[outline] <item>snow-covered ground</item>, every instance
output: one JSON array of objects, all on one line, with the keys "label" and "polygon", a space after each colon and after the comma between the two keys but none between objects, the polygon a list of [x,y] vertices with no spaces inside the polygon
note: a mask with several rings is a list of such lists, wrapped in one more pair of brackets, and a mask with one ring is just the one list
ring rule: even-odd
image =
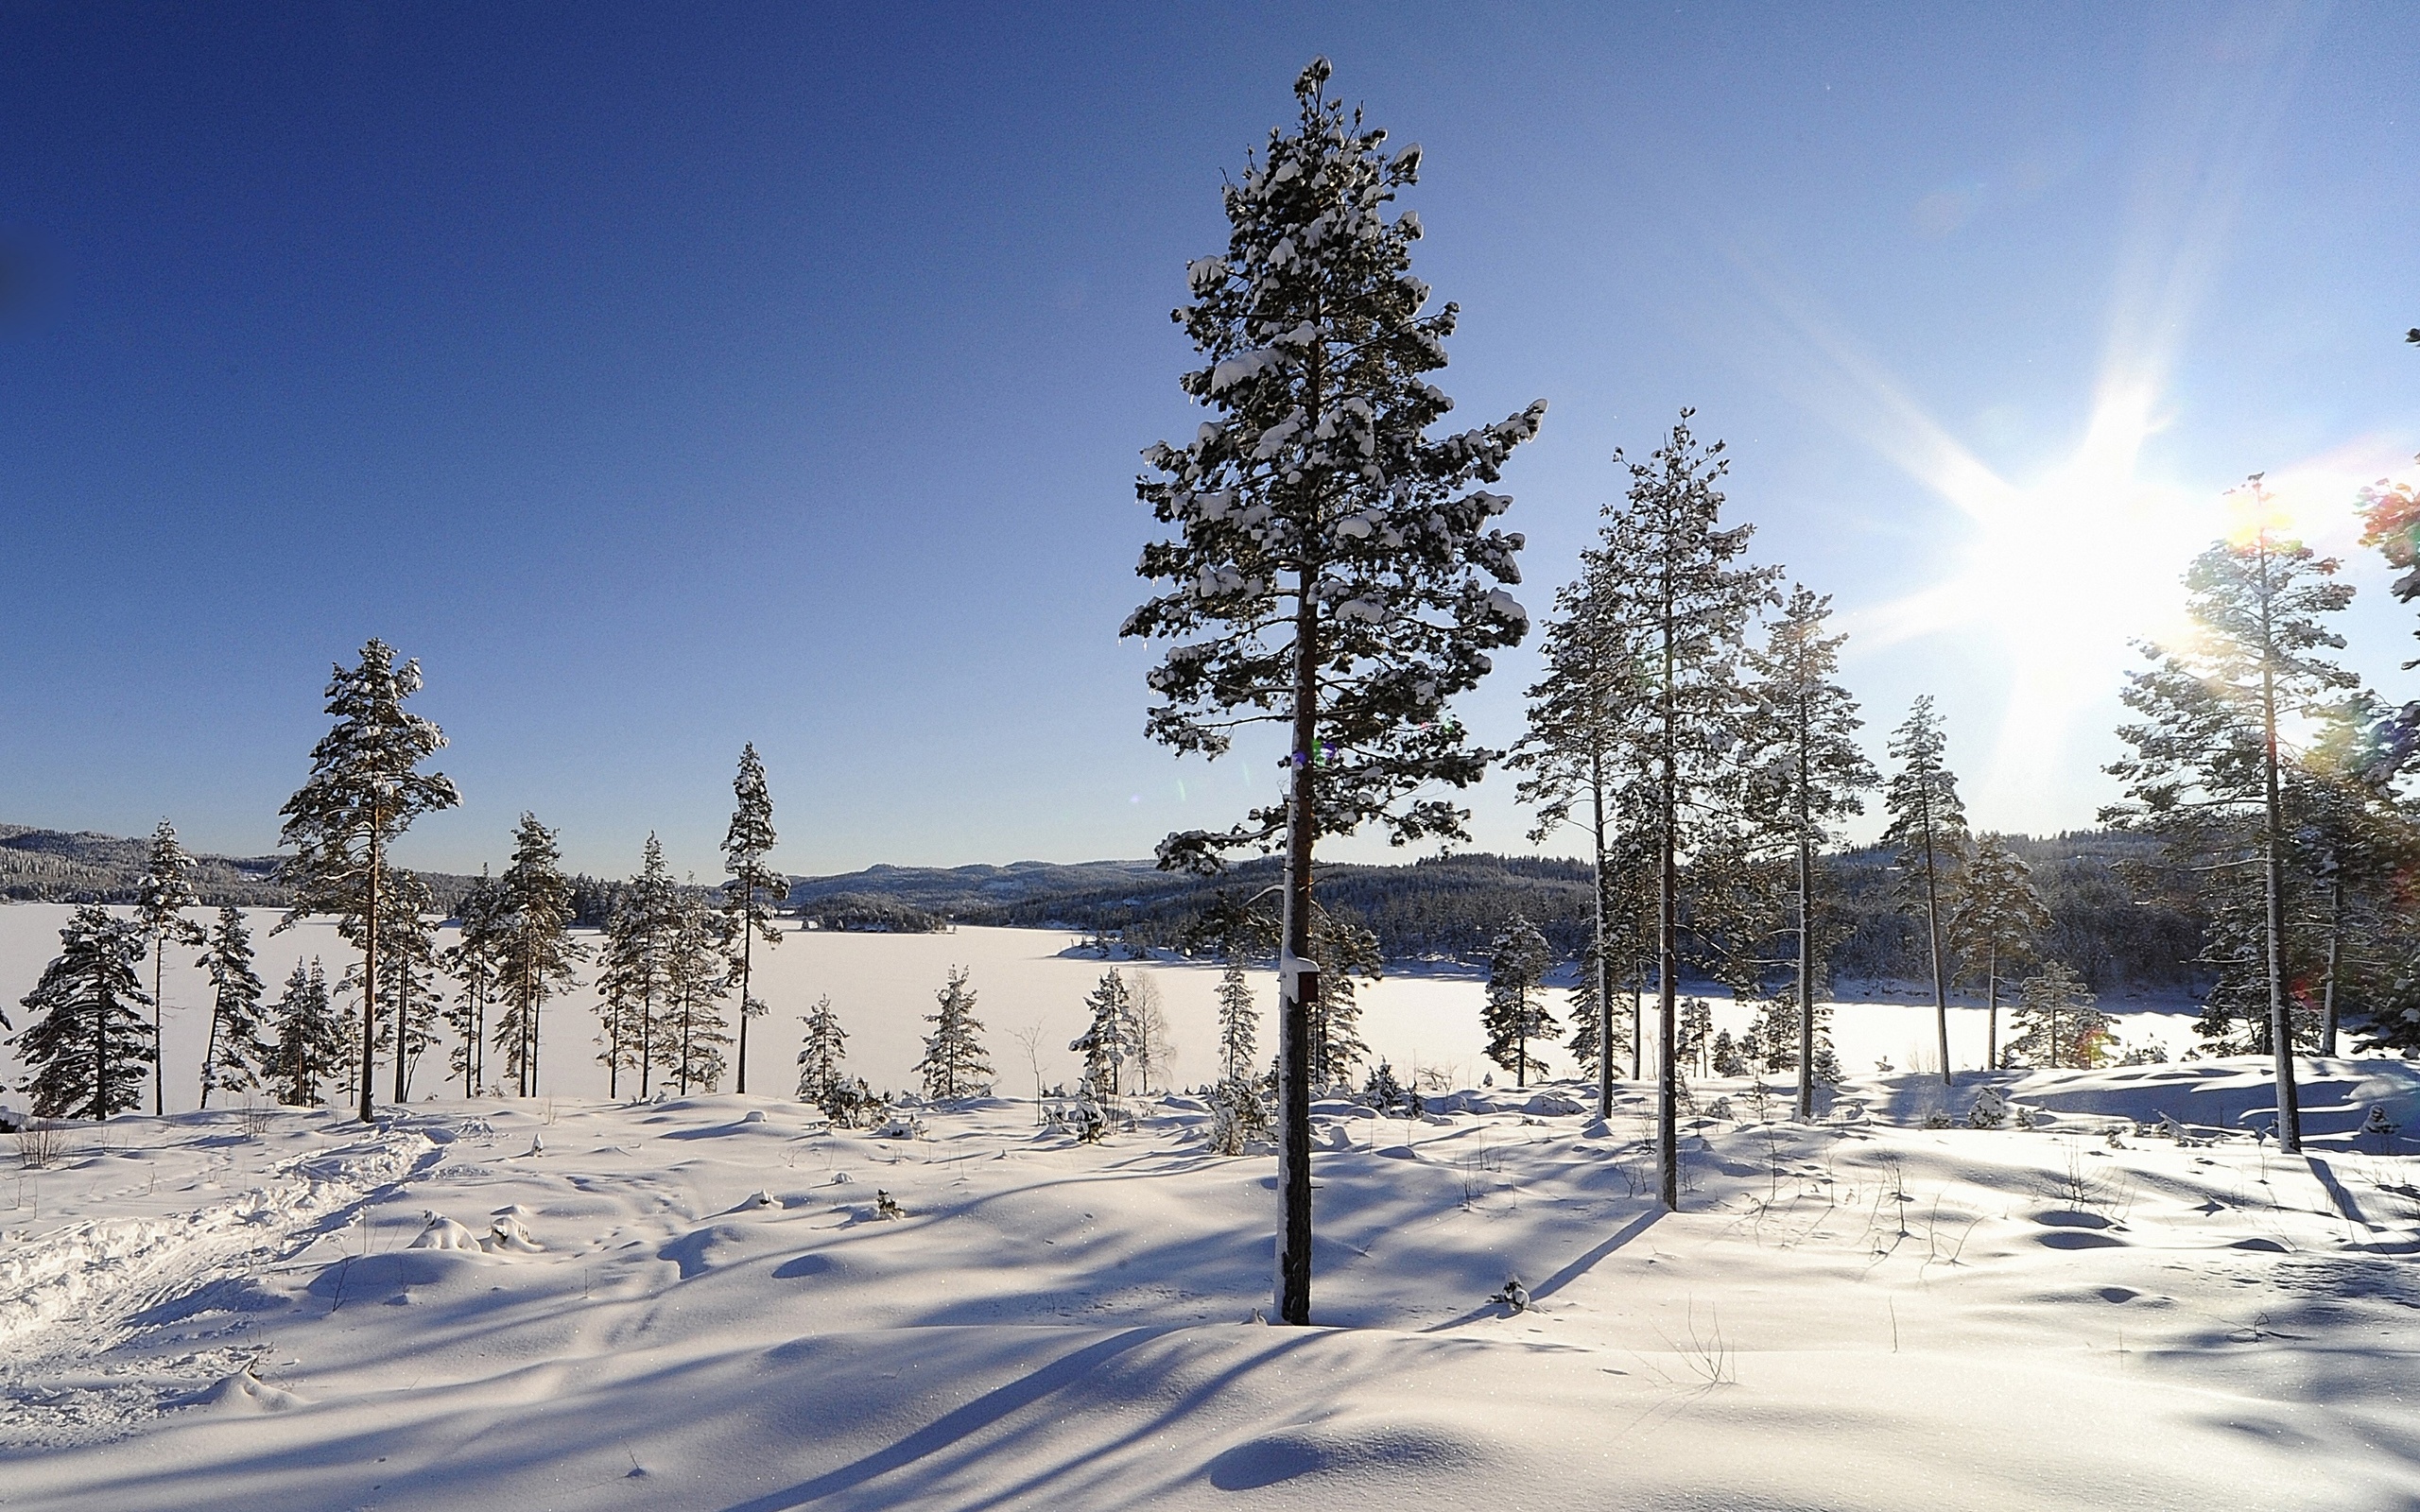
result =
[{"label": "snow-covered ground", "polygon": [[[1827,1508],[2405,1507],[2420,1504],[2420,1429],[2409,1401],[2420,1348],[2420,1195],[2411,1157],[2364,1154],[2353,1127],[2372,1103],[2409,1125],[2420,1111],[2420,1074],[2401,1061],[2317,1062],[2308,1093],[2325,1153],[2298,1160],[2223,1129],[2264,1102],[2262,1067],[2244,1062],[1996,1077],[2038,1127],[1922,1128],[1934,1107],[1963,1115],[1979,1083],[1904,1076],[1854,1083],[1832,1123],[1798,1128],[1749,1083],[1698,1084],[1682,1213],[1654,1206],[1637,1093],[1604,1125],[1544,1094],[1462,1092],[1421,1121],[1321,1107],[1315,1329],[1266,1328],[1273,1161],[1204,1153],[1198,1110],[1176,1099],[1098,1147],[1036,1129],[1027,1103],[924,1110],[922,1138],[830,1132],[796,1104],[722,1095],[639,1108],[574,1100],[432,1104],[371,1129],[326,1112],[184,1114],[78,1130],[49,1165],[0,1175],[8,1243],[0,1265],[0,1503],[26,1508],[324,1509],[1282,1506]],[[1489,1300],[1517,1274],[1530,1310]],[[2166,1112],[2182,1138],[2137,1130]]]},{"label": "snow-covered ground", "polygon": [[[952,966],[968,966],[1002,1092],[1031,1091],[1035,1074],[1016,1032],[1035,1028],[1045,1083],[1073,1082],[1080,1059],[1065,1049],[1087,1022],[1083,1000],[1106,970],[1147,973],[1162,990],[1178,1052],[1171,1079],[1178,1086],[1215,1081],[1217,967],[1200,963],[1096,960],[1066,932],[969,927],[936,936],[790,932],[776,948],[756,952],[757,992],[774,1010],[751,1026],[750,1091],[781,1093],[795,1086],[799,1016],[818,995],[829,994],[849,1034],[849,1067],[877,1089],[911,1089],[935,995]],[[1365,1040],[1409,1084],[1415,1070],[1437,1070],[1451,1082],[1478,1081],[1493,1069],[1482,1057],[1483,981],[1470,973],[1410,968],[1358,988]],[[1838,1005],[1832,1031],[1844,1066],[1868,1072],[1885,1058],[1899,1069],[1937,1068],[1932,1006],[1899,990],[1874,989]],[[541,1091],[575,1097],[603,1097],[609,1088],[597,1053],[594,991],[583,986],[548,1004],[542,1017]],[[193,1109],[207,1022],[208,984],[189,947],[170,951],[164,986],[167,1108]],[[36,982],[72,909],[59,904],[0,905],[0,1010],[22,1022],[17,1002]],[[248,911],[261,974],[272,1002],[299,958],[322,957],[332,981],[354,957],[328,923],[311,919],[274,936],[275,910]],[[2193,1043],[2188,1005],[2176,1001],[2108,1002],[2127,1043],[2161,1042],[2177,1056]],[[1952,1009],[1952,1058],[1962,1067],[1984,1061],[1983,1012],[1963,1007]],[[21,1067],[11,1048],[0,1044],[0,1103],[22,1109]],[[445,1092],[442,1047],[415,1072],[414,1098]],[[1744,1031],[1750,1012],[1720,997],[1712,1001],[1717,1027]],[[1275,1003],[1274,972],[1251,972],[1264,1012]],[[1568,1071],[1568,1058],[1550,1046],[1544,1058]],[[1560,991],[1549,994],[1559,1017],[1567,1017]]]}]

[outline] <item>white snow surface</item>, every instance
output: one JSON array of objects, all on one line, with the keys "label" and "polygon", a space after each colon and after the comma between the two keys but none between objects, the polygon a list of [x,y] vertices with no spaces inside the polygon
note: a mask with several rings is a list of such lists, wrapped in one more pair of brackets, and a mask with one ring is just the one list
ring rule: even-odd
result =
[{"label": "white snow surface", "polygon": [[[1195,1099],[1138,1103],[1138,1126],[1094,1146],[1036,1127],[1031,1103],[993,1100],[921,1108],[922,1138],[876,1140],[780,1100],[708,1095],[641,1107],[566,1098],[427,1104],[368,1128],[331,1111],[190,1113],[78,1127],[51,1165],[9,1173],[8,1264],[0,1273],[0,1494],[10,1508],[238,1509],[1111,1507],[2186,1508],[2413,1506],[2420,1437],[2408,1400],[2420,1345],[2420,1194],[2411,1156],[2363,1150],[2366,1108],[2420,1111],[2420,1071],[2395,1060],[2311,1063],[2316,1156],[2291,1159],[2232,1128],[2263,1105],[2266,1068],[2249,1060],[2101,1072],[1858,1079],[1818,1125],[1787,1123],[1784,1098],[1746,1081],[1694,1083],[1681,1213],[1653,1202],[1643,1090],[1627,1085],[1608,1124],[1582,1087],[1459,1090],[1410,1119],[1326,1101],[1318,1108],[1315,1328],[1267,1327],[1274,1161],[1207,1155]],[[1933,1109],[1962,1116],[1988,1085],[2038,1127],[1922,1128]]]}]

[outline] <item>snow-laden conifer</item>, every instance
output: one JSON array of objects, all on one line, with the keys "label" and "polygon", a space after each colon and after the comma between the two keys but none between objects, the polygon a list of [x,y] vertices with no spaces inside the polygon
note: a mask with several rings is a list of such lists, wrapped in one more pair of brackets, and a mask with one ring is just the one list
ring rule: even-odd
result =
[{"label": "snow-laden conifer", "polygon": [[2041,935],[2050,927],[2050,916],[2024,861],[1996,834],[1980,836],[1955,887],[1948,919],[1948,937],[1964,972],[1981,977],[1986,990],[1987,1022],[1986,1068],[1998,1069],[2000,1062],[1998,1033],[2001,987],[2011,971],[2033,958]]},{"label": "snow-laden conifer", "polygon": [[2257,875],[2270,1049],[2274,1059],[2280,1149],[2291,1153],[2301,1148],[2292,1013],[2289,996],[2286,878],[2285,730],[2299,719],[2316,719],[2357,679],[2324,654],[2345,644],[2323,620],[2349,606],[2354,588],[2334,579],[2341,564],[2277,532],[2260,474],[2238,490],[2254,521],[2240,537],[2217,542],[2195,558],[2185,575],[2188,635],[2169,645],[2143,644],[2151,667],[2132,673],[2121,698],[2141,719],[2118,730],[2135,753],[2107,768],[2126,784],[2127,800],[2103,812],[2106,822],[2198,837],[2195,846],[2236,875]]},{"label": "snow-laden conifer", "polygon": [[1490,973],[1482,1020],[1487,1038],[1484,1053],[1499,1067],[1514,1074],[1516,1087],[1525,1087],[1528,1074],[1549,1069],[1531,1053],[1531,1045],[1548,1042],[1558,1024],[1545,1007],[1544,975],[1552,964],[1553,955],[1544,936],[1527,918],[1517,916],[1492,941],[1489,959]]},{"label": "snow-laden conifer", "polygon": [[938,1011],[925,1017],[936,1028],[925,1038],[924,1057],[913,1069],[921,1077],[928,1100],[988,1095],[994,1073],[981,1042],[982,1023],[975,1018],[976,993],[969,984],[970,968],[952,967],[944,987],[936,993]]},{"label": "snow-laden conifer", "polygon": [[1231,954],[1221,974],[1217,995],[1219,1032],[1219,1048],[1221,1081],[1235,1081],[1249,1077],[1257,1060],[1258,1009],[1240,957]]},{"label": "snow-laden conifer", "polygon": [[321,1088],[352,1065],[343,1022],[335,1009],[320,963],[298,960],[274,1011],[275,1038],[266,1071],[272,1091],[282,1104],[313,1108],[322,1103]]},{"label": "snow-laden conifer", "polygon": [[[189,880],[193,862],[179,841],[174,825],[164,817],[160,820],[151,838],[146,868],[132,914],[151,956],[153,986],[150,998],[153,1044],[159,1043],[164,1013],[164,971],[165,948],[171,944],[203,944],[206,936],[201,925],[183,917],[184,910],[199,906],[201,900]],[[152,1099],[154,1115],[164,1113],[164,1070],[156,1057],[152,1068]]]},{"label": "snow-laden conifer", "polygon": [[2054,959],[2023,983],[2014,1014],[2016,1031],[2009,1048],[2012,1057],[2026,1065],[2087,1069],[2100,1064],[2116,1038],[2104,1014],[2097,1007],[2097,1000],[2069,966]]},{"label": "snow-laden conifer", "polygon": [[748,1021],[765,1014],[767,1005],[752,995],[752,943],[760,935],[770,947],[782,938],[772,912],[787,898],[788,877],[769,866],[765,859],[776,843],[772,804],[764,768],[752,742],[743,749],[734,785],[735,804],[723,847],[729,877],[723,887],[723,908],[731,934],[736,936],[737,952],[732,966],[740,1002],[735,1068],[735,1091],[747,1091]]},{"label": "snow-laden conifer", "polygon": [[365,644],[354,668],[335,667],[324,709],[337,722],[314,748],[310,776],[281,811],[285,822],[280,842],[296,850],[280,868],[280,877],[293,891],[295,902],[280,929],[313,912],[330,914],[360,931],[368,992],[362,1016],[361,1066],[356,1080],[359,1118],[372,1120],[379,1011],[377,951],[389,849],[419,815],[458,805],[459,792],[442,774],[422,772],[419,765],[446,743],[436,724],[403,708],[423,686],[417,661],[396,662],[397,652],[375,638]]},{"label": "snow-laden conifer", "polygon": [[1121,1070],[1136,1050],[1130,988],[1115,968],[1103,975],[1084,1003],[1089,1015],[1086,1031],[1070,1043],[1069,1050],[1083,1056],[1084,1080],[1097,1097],[1115,1097],[1121,1092]]},{"label": "snow-laden conifer", "polygon": [[798,1073],[797,1099],[820,1108],[837,1123],[840,1123],[854,1089],[843,1072],[847,1034],[833,1008],[828,994],[821,996],[803,1018],[804,1033],[797,1059]]},{"label": "snow-laden conifer", "polygon": [[205,952],[196,964],[206,972],[213,988],[212,1016],[201,1066],[199,1106],[206,1109],[214,1090],[241,1094],[261,1087],[260,1070],[268,1057],[261,1004],[266,987],[254,971],[252,945],[240,909],[228,905],[219,910],[215,925],[207,932]]},{"label": "snow-laden conifer", "polygon": [[1898,893],[1904,912],[1920,913],[1926,923],[1936,1021],[1940,1073],[1945,1086],[1954,1079],[1948,1040],[1945,946],[1947,904],[1971,840],[1955,776],[1945,764],[1945,739],[1930,696],[1920,696],[1890,740],[1889,754],[1897,765],[1884,791],[1888,821],[1880,843],[1893,850],[1900,872]]},{"label": "snow-laden conifer", "polygon": [[[380,891],[377,1001],[387,1005],[387,1021],[378,1026],[377,1040],[382,1050],[393,1047],[395,1024],[403,1025],[403,1051],[393,1057],[392,1091],[395,1102],[407,1102],[410,1080],[420,1057],[436,1042],[436,1025],[442,1001],[437,986],[438,961],[432,891],[424,880],[406,868],[390,867]],[[359,993],[368,954],[342,972],[336,990]],[[366,943],[363,930],[339,919],[339,935],[358,949]]]},{"label": "snow-laden conifer", "polygon": [[1527,611],[1500,584],[1516,583],[1520,539],[1493,525],[1510,501],[1487,489],[1513,447],[1537,433],[1542,403],[1495,424],[1438,438],[1426,434],[1452,404],[1426,376],[1443,367],[1457,307],[1427,307],[1429,288],[1409,271],[1417,217],[1386,213],[1397,190],[1416,181],[1418,149],[1386,152],[1383,135],[1323,94],[1330,65],[1319,59],[1296,81],[1298,117],[1223,192],[1230,245],[1188,267],[1192,301],[1175,313],[1202,360],[1181,383],[1212,414],[1184,443],[1151,446],[1138,494],[1174,536],[1147,546],[1138,571],[1167,589],[1131,614],[1120,633],[1173,642],[1149,680],[1163,701],[1149,715],[1150,733],[1182,752],[1221,755],[1240,725],[1274,720],[1287,728],[1288,793],[1228,831],[1172,833],[1159,848],[1163,866],[1214,869],[1224,850],[1254,845],[1287,850],[1286,925],[1280,958],[1281,1154],[1278,1310],[1286,1323],[1308,1321],[1310,1022],[1322,982],[1310,964],[1311,859],[1316,838],[1379,821],[1397,841],[1461,834],[1463,813],[1443,798],[1416,796],[1430,783],[1468,786],[1486,764],[1445,713],[1446,702],[1489,670],[1489,651],[1520,640]]},{"label": "snow-laden conifer", "polygon": [[541,1012],[546,1000],[577,984],[574,964],[586,956],[585,949],[567,936],[572,911],[569,883],[561,871],[558,837],[527,811],[517,826],[511,862],[499,881],[504,902],[497,973],[504,1007],[496,1022],[493,1043],[504,1054],[504,1070],[523,1097],[538,1093]]},{"label": "snow-laden conifer", "polygon": [[1864,812],[1860,793],[1876,785],[1880,779],[1855,738],[1862,724],[1855,698],[1835,680],[1843,635],[1827,633],[1831,600],[1796,584],[1760,646],[1751,646],[1746,659],[1763,727],[1758,735],[1763,756],[1748,778],[1750,819],[1781,837],[1793,865],[1795,977],[1790,1002],[1797,1016],[1795,1053],[1789,1058],[1798,1070],[1796,1112],[1801,1121],[1812,1119],[1818,1069],[1817,1004],[1824,952],[1818,893],[1823,882],[1821,853],[1841,820]]},{"label": "snow-laden conifer", "polygon": [[19,1087],[29,1093],[36,1117],[102,1119],[141,1106],[145,1069],[156,1062],[156,1032],[138,1011],[151,1001],[140,987],[139,971],[147,952],[141,923],[112,918],[103,907],[88,904],[77,908],[60,931],[60,954],[47,965],[33,990],[20,1001],[33,1017],[14,1041],[27,1073]]}]

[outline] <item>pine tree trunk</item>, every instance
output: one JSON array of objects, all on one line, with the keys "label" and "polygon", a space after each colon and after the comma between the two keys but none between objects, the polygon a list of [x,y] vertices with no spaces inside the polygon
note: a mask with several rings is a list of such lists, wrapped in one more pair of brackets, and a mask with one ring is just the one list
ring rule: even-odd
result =
[{"label": "pine tree trunk", "polygon": [[154,1116],[163,1116],[164,1112],[164,1057],[158,1053],[162,1040],[162,1013],[164,974],[164,933],[155,938],[155,988],[152,1006],[154,1022]]},{"label": "pine tree trunk", "polygon": [[749,1012],[752,988],[752,885],[743,900],[743,938],[742,987],[735,1057],[735,1092],[746,1094],[746,1065]]},{"label": "pine tree trunk", "polygon": [[1309,1114],[1312,1016],[1321,992],[1321,976],[1311,958],[1311,868],[1317,819],[1313,759],[1317,734],[1317,608],[1312,573],[1305,567],[1298,582],[1294,654],[1294,705],[1283,942],[1280,965],[1279,1059],[1279,1140],[1281,1208],[1277,1247],[1277,1304],[1280,1323],[1301,1326],[1310,1322],[1312,1206]]},{"label": "pine tree trunk", "polygon": [[375,1033],[377,1015],[377,955],[382,871],[380,816],[373,802],[371,818],[369,854],[369,903],[365,924],[363,999],[363,1039],[358,1085],[358,1117],[362,1123],[373,1122]]},{"label": "pine tree trunk", "polygon": [[1927,923],[1932,982],[1936,1006],[1941,1074],[1945,1087],[1953,1084],[1946,1018],[1946,1007],[1939,919],[1937,870],[1929,792],[1924,799],[1924,823]]},{"label": "pine tree trunk", "polygon": [[1796,764],[1798,923],[1797,980],[1799,1018],[1799,1076],[1797,1115],[1801,1122],[1812,1122],[1814,1109],[1814,957],[1811,928],[1811,890],[1813,872],[1813,845],[1807,750],[1809,718],[1803,694],[1798,712]]},{"label": "pine tree trunk", "polygon": [[1987,1046],[1986,1070],[1996,1071],[2000,1069],[1999,1057],[1996,1046],[1996,1020],[1998,977],[1997,971],[1997,950],[1996,942],[1991,948],[1987,967]]},{"label": "pine tree trunk", "polygon": [[2290,1014],[2286,996],[2283,946],[2285,933],[2281,843],[2282,816],[2267,549],[2265,533],[2260,547],[2262,580],[2262,709],[2264,730],[2264,879],[2266,912],[2266,949],[2272,1041],[2277,1101],[2277,1132],[2281,1153],[2299,1153],[2301,1145],[2298,1100]]},{"label": "pine tree trunk", "polygon": [[1657,1141],[1661,1199],[1668,1210],[1677,1211],[1679,1190],[1677,1123],[1678,1081],[1676,1020],[1677,1003],[1677,821],[1678,804],[1674,698],[1675,644],[1672,576],[1668,546],[1662,581],[1661,770],[1660,775],[1658,909],[1659,1037],[1657,1111]]},{"label": "pine tree trunk", "polygon": [[1595,988],[1598,1026],[1598,1070],[1599,1118],[1611,1119],[1613,1092],[1611,980],[1605,909],[1605,820],[1603,754],[1600,747],[1591,747],[1591,776],[1594,895]]},{"label": "pine tree trunk", "polygon": [[2341,873],[2331,878],[2331,912],[2323,1001],[2322,1055],[2332,1058],[2338,1054],[2339,1025],[2338,992],[2341,971],[2345,897],[2345,886]]}]

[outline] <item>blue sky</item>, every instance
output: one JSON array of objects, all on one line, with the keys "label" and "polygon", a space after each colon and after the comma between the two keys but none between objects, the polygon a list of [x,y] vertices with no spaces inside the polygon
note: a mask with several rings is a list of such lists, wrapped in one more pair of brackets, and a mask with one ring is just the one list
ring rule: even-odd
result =
[{"label": "blue sky", "polygon": [[[2348,490],[2419,450],[2419,143],[2408,77],[2420,15],[2403,7],[1372,7],[994,8],[21,7],[0,11],[0,819],[137,833],[166,814],[199,848],[259,852],[304,768],[329,664],[375,633],[421,658],[466,806],[416,831],[409,859],[445,868],[499,856],[522,809],[561,827],[573,864],[624,871],[655,828],[679,867],[712,871],[741,742],[765,752],[789,870],[1142,854],[1169,828],[1224,821],[1271,781],[1265,755],[1183,765],[1141,737],[1148,649],[1115,641],[1149,519],[1131,494],[1140,447],[1195,423],[1177,387],[1184,263],[1224,246],[1217,185],[1287,112],[1291,77],[1316,52],[1394,138],[1425,145],[1422,274],[1464,314],[1443,385],[1474,421],[1547,398],[1547,429],[1506,474],[1539,612],[1618,487],[1612,449],[1646,450],[1684,403],[1735,450],[1734,512],[1758,524],[1758,555],[1838,599],[1876,743],[1918,692],[1939,695],[1978,819],[2037,832],[2091,821],[2129,634],[2153,633],[2182,556],[2223,528],[2222,489],[2269,468],[2321,541],[2345,547]],[[2352,660],[2400,699],[2410,618],[2363,558]],[[1533,662],[1517,654],[1464,706],[1481,739],[1511,740]],[[1527,848],[1501,780],[1476,794],[1478,844]]]}]

